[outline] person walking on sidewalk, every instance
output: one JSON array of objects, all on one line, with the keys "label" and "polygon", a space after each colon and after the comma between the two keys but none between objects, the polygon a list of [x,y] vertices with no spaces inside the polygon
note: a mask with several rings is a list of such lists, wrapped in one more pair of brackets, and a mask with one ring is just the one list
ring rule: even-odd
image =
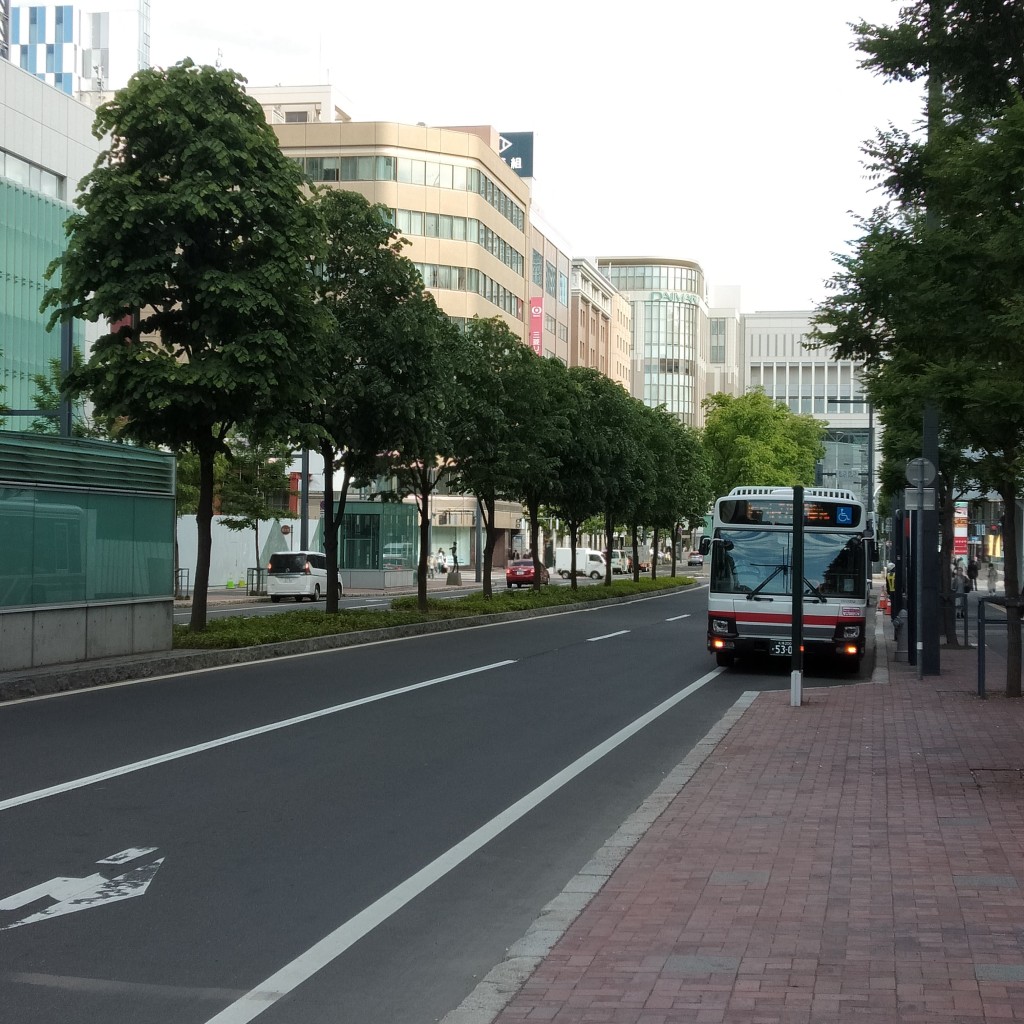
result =
[{"label": "person walking on sidewalk", "polygon": [[966,596],[970,586],[969,578],[965,575],[963,567],[958,564],[955,570],[953,581],[953,590],[956,613],[956,618],[959,619],[965,616],[967,598]]},{"label": "person walking on sidewalk", "polygon": [[988,563],[987,574],[987,588],[989,596],[996,594],[997,572],[994,562],[990,560]]}]

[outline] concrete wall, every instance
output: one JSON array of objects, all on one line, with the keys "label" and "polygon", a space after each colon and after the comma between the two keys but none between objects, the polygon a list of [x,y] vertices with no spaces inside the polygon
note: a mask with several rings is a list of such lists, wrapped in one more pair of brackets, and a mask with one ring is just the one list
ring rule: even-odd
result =
[{"label": "concrete wall", "polygon": [[150,653],[172,649],[173,601],[169,598],[154,599],[91,604],[83,606],[40,606],[0,611],[0,671],[12,671],[131,654]]}]

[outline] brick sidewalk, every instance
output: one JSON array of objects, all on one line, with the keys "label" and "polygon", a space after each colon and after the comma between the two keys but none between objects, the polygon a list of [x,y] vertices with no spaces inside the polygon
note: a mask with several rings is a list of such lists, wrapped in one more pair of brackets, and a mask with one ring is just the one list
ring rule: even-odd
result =
[{"label": "brick sidewalk", "polygon": [[804,691],[805,706],[790,708],[788,692],[758,693],[652,824],[504,1008],[496,1022],[549,1021],[564,1024],[830,1024],[837,1021],[971,1024],[1024,1019],[1024,704],[1003,698],[1005,664],[989,655],[987,702],[976,698],[976,651],[942,650],[942,675],[918,680],[915,668],[890,660],[892,645],[880,638],[873,681]]}]

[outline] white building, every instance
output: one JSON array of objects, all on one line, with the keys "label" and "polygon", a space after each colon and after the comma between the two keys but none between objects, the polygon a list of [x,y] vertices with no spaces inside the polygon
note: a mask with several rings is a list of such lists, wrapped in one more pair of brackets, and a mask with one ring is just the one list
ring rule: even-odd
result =
[{"label": "white building", "polygon": [[[771,399],[786,404],[793,413],[811,415],[828,423],[825,456],[818,469],[817,485],[850,489],[873,507],[874,486],[868,487],[870,473],[877,474],[877,445],[870,406],[858,375],[859,364],[851,360],[833,359],[828,349],[810,348],[808,342],[814,311],[760,311],[743,317],[745,390],[761,387]],[[876,450],[874,458],[868,456],[872,443]]]},{"label": "white building", "polygon": [[14,1],[10,5],[10,62],[59,90],[94,106],[113,91],[124,86],[135,71],[149,66],[150,0],[81,0],[73,4],[34,4]]}]

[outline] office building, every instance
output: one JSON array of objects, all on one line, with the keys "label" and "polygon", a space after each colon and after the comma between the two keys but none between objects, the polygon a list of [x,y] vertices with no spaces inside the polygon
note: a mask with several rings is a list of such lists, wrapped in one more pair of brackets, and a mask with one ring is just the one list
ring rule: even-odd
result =
[{"label": "office building", "polygon": [[621,384],[628,392],[632,392],[632,354],[631,305],[611,284],[592,262],[584,259],[573,259],[572,264],[571,297],[571,319],[569,365],[595,369]]},{"label": "office building", "polygon": [[879,461],[869,456],[874,434],[871,410],[858,374],[859,364],[851,360],[833,358],[829,350],[812,348],[807,343],[814,311],[761,311],[744,315],[745,373],[747,389],[761,387],[769,397],[788,406],[792,412],[811,415],[828,423],[825,445],[826,453],[818,466],[816,485],[849,489],[873,506],[873,488],[869,488],[869,474]]},{"label": "office building", "polygon": [[702,401],[706,393],[709,315],[704,274],[699,264],[686,260],[647,257],[637,258],[602,257],[596,262],[599,270],[623,296],[631,302],[634,363],[633,394],[650,407],[663,406],[687,426],[703,426]]},{"label": "office building", "polygon": [[[91,169],[101,146],[91,133],[93,110],[6,61],[0,61],[0,383],[6,390],[0,394],[0,403],[14,411],[5,415],[7,430],[27,430],[33,416],[36,390],[32,377],[49,374],[50,360],[61,357],[60,330],[47,331],[47,315],[38,311],[47,285],[44,276],[48,264],[63,252],[67,243],[63,224],[73,209],[72,204],[79,180]],[[73,327],[73,342],[82,350],[85,342],[85,326],[77,322]]]},{"label": "office building", "polygon": [[[311,182],[350,189],[390,209],[400,234],[410,241],[403,253],[414,262],[440,307],[459,324],[473,317],[500,316],[525,343],[527,339],[527,259],[534,243],[528,217],[530,197],[528,184],[505,165],[497,153],[497,132],[490,128],[454,129],[380,122],[356,122],[332,102],[329,88],[280,89],[249,88],[249,93],[260,102],[286,156],[299,161]],[[566,283],[566,323],[568,316],[568,287]]]},{"label": "office building", "polygon": [[150,0],[81,0],[74,4],[44,4],[22,3],[10,2],[10,61],[60,91],[95,106],[110,96],[114,90],[123,87],[134,72],[149,65],[149,36]]}]

